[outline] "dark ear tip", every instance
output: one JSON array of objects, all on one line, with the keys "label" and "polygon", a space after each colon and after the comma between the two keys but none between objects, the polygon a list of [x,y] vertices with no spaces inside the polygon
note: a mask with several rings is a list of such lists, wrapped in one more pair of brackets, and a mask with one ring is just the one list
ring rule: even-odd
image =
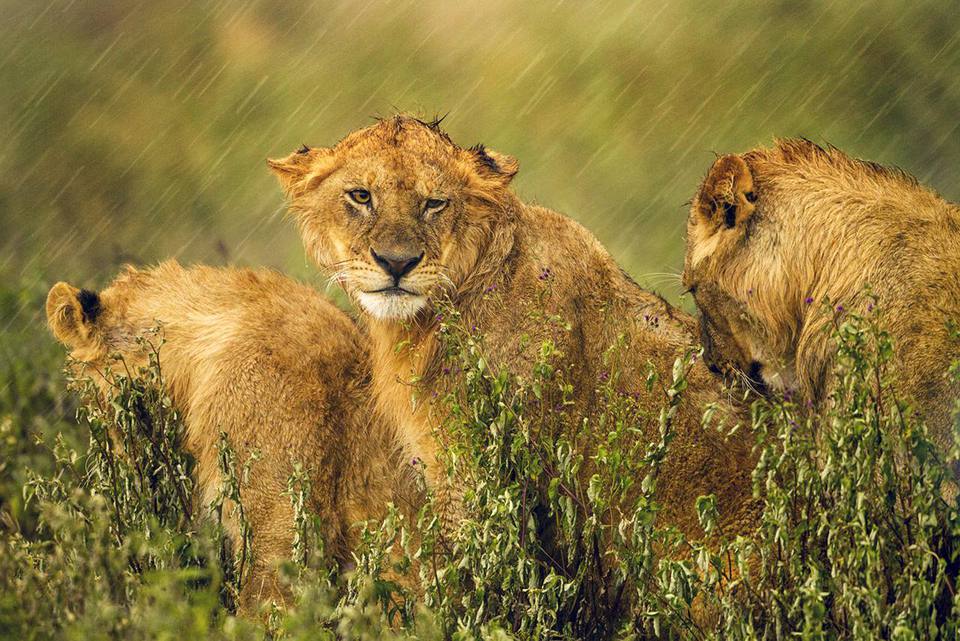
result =
[{"label": "dark ear tip", "polygon": [[736,224],[736,215],[737,209],[735,205],[728,202],[724,202],[723,205],[724,223],[727,228],[733,228]]},{"label": "dark ear tip", "polygon": [[77,294],[77,299],[80,304],[85,320],[91,322],[95,320],[101,311],[100,297],[97,293],[86,289],[81,289]]},{"label": "dark ear tip", "polygon": [[514,157],[488,149],[482,144],[477,144],[469,149],[481,167],[485,170],[508,180],[515,176],[519,169],[519,163]]}]

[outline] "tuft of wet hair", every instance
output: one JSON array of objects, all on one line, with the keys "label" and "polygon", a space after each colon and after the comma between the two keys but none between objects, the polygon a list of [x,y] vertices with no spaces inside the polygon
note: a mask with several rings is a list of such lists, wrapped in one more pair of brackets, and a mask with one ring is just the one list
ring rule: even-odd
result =
[{"label": "tuft of wet hair", "polygon": [[448,135],[441,127],[442,122],[446,119],[449,114],[449,112],[442,115],[436,115],[430,120],[425,120],[414,117],[411,120],[428,129],[438,135],[444,141],[456,147],[457,146]]},{"label": "tuft of wet hair", "polygon": [[417,118],[414,119],[424,126],[439,133],[443,133],[441,127],[442,122],[444,121],[449,114],[449,112],[442,115],[436,114],[434,118],[428,121]]},{"label": "tuft of wet hair", "polygon": [[415,116],[399,113],[393,116],[387,117],[374,116],[374,119],[382,126],[387,127],[388,135],[392,137],[394,144],[398,144],[404,130],[409,126],[418,126],[429,130],[434,133],[447,143],[456,147],[458,147],[441,127],[442,123],[449,114],[439,115],[430,120],[426,120]]}]

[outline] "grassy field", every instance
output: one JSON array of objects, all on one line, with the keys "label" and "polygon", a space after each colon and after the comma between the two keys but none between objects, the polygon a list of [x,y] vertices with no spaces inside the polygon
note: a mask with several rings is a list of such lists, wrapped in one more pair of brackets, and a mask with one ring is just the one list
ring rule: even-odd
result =
[{"label": "grassy field", "polygon": [[730,3],[711,0],[562,2],[335,1],[331,2],[50,0],[31,2],[0,0],[0,391],[0,535],[36,536],[37,503],[23,504],[29,468],[49,476],[59,469],[48,447],[57,433],[83,451],[87,432],[75,422],[76,401],[64,391],[61,351],[44,328],[42,305],[46,292],[57,279],[95,288],[105,283],[123,262],[148,263],[174,256],[187,263],[269,265],[319,285],[290,222],[284,219],[282,197],[263,160],[305,144],[327,145],[378,116],[403,111],[429,116],[448,114],[443,126],[464,146],[480,142],[520,158],[516,188],[522,196],[571,215],[595,233],[633,277],[679,302],[675,275],[682,265],[685,206],[715,154],[769,143],[774,136],[804,136],[876,161],[899,165],[954,201],[960,199],[960,22],[954,0],[861,3],[829,1]]}]

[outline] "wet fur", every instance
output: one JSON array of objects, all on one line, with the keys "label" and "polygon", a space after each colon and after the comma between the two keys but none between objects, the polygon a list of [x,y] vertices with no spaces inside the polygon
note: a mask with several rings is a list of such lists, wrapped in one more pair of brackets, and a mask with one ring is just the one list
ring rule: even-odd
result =
[{"label": "wet fur", "polygon": [[[369,280],[380,278],[368,257],[371,244],[392,242],[425,251],[424,272],[411,274],[432,298],[449,298],[468,328],[475,325],[484,337],[485,358],[495,367],[504,367],[516,376],[528,376],[542,340],[555,339],[564,355],[561,363],[576,391],[576,416],[589,416],[596,408],[596,391],[606,350],[623,334],[628,344],[621,358],[622,387],[635,395],[652,416],[648,430],[655,430],[656,416],[665,401],[661,391],[647,392],[644,382],[649,362],[667,382],[674,362],[693,342],[694,321],[630,280],[588,230],[561,214],[521,202],[507,187],[518,166],[514,159],[482,147],[460,148],[446,136],[412,118],[398,116],[353,133],[332,148],[314,149],[314,161],[304,164],[295,156],[270,162],[290,200],[290,210],[299,227],[309,254],[355,298]],[[665,519],[692,537],[702,536],[693,505],[699,494],[717,493],[726,532],[746,532],[754,525],[756,504],[751,495],[750,473],[753,468],[750,437],[742,433],[730,441],[700,424],[704,405],[716,401],[730,424],[742,415],[729,404],[719,382],[698,362],[690,373],[690,384],[675,424],[677,434],[658,486]],[[459,383],[444,377],[434,312],[429,307],[403,319],[363,315],[371,343],[374,394],[381,412],[392,420],[408,454],[423,459],[429,484],[442,493],[443,472],[437,456],[446,407],[430,400]],[[359,175],[369,177],[366,185],[384,204],[373,217],[360,221],[345,215],[339,200]],[[450,197],[450,205],[436,222],[416,218],[416,203],[437,188]],[[556,314],[571,324],[570,331],[556,331],[543,317]],[[589,454],[599,435],[579,435]]]},{"label": "wet fur", "polygon": [[[755,361],[775,387],[794,387],[818,406],[830,396],[833,350],[824,331],[830,317],[821,307],[823,299],[861,314],[868,312],[864,289],[869,283],[878,299],[884,325],[895,342],[900,389],[925,416],[944,452],[953,442],[952,407],[960,392],[943,377],[952,361],[960,357],[958,343],[948,335],[947,322],[960,319],[960,209],[902,171],[855,159],[834,148],[824,148],[805,140],[780,140],[771,148],[720,157],[711,168],[693,202],[688,221],[685,284],[694,290],[705,332],[713,338],[715,358],[745,372]],[[718,203],[732,203],[737,209],[737,223],[730,229],[719,223]]]},{"label": "wet fur", "polygon": [[[293,507],[284,492],[295,461],[302,464],[312,483],[309,507],[323,519],[328,550],[339,562],[349,562],[356,535],[355,523],[382,515],[388,501],[409,505],[414,493],[403,471],[393,439],[370,404],[367,341],[349,318],[312,289],[271,271],[198,267],[186,269],[171,260],[144,272],[129,268],[98,296],[58,282],[48,295],[47,314],[52,331],[95,378],[112,362],[111,354],[120,353],[134,373],[147,362],[135,338],[142,335],[160,343],[150,332],[160,323],[163,342],[158,351],[165,386],[186,422],[185,447],[195,460],[199,499],[204,506],[215,497],[220,481],[216,459],[219,431],[225,431],[242,462],[256,449],[262,457],[252,465],[249,485],[241,488],[245,511],[252,529],[255,566],[241,594],[241,609],[252,614],[262,600],[284,600],[287,596],[279,584],[272,566],[291,555],[293,536]],[[98,314],[78,321],[94,295],[97,299]],[[237,524],[227,524],[235,538]]]}]

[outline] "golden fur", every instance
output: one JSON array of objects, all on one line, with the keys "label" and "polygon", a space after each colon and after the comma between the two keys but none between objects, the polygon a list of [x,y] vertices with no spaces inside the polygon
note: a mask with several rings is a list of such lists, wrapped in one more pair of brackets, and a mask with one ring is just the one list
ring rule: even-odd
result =
[{"label": "golden fur", "polygon": [[689,215],[684,280],[701,310],[705,340],[716,363],[750,373],[772,387],[799,390],[809,401],[820,404],[829,396],[832,348],[824,329],[830,317],[821,307],[824,299],[843,310],[867,314],[866,285],[878,297],[884,325],[895,341],[900,390],[910,396],[929,423],[944,449],[953,443],[951,410],[960,390],[944,378],[949,364],[960,356],[957,342],[950,335],[946,323],[960,319],[960,209],[902,172],[852,158],[834,148],[824,149],[806,140],[780,140],[772,148],[719,157],[697,192]]},{"label": "golden fur", "polygon": [[[632,282],[591,234],[572,220],[550,210],[522,203],[508,188],[518,166],[514,159],[479,146],[467,149],[457,146],[434,124],[399,115],[353,133],[331,148],[303,149],[282,160],[269,161],[284,188],[309,253],[359,303],[372,344],[373,387],[379,410],[394,421],[407,453],[425,461],[427,483],[441,491],[437,432],[444,423],[444,405],[430,400],[459,385],[456,373],[444,375],[436,314],[429,300],[446,299],[462,317],[462,323],[483,335],[484,358],[494,367],[508,369],[514,376],[527,376],[543,339],[557,340],[566,380],[575,386],[573,426],[596,410],[598,381],[605,375],[604,354],[622,335],[627,343],[621,354],[621,388],[636,397],[651,416],[644,436],[651,440],[664,396],[659,390],[648,391],[644,383],[648,362],[669,383],[673,362],[690,347],[694,321]],[[694,509],[696,496],[716,492],[727,532],[744,532],[754,523],[750,476],[753,465],[750,437],[742,433],[729,441],[700,423],[705,404],[717,402],[726,416],[736,415],[716,381],[699,362],[691,370],[687,391],[675,423],[677,435],[658,487],[667,520],[692,537],[702,536]],[[413,270],[397,280],[379,266],[371,251],[421,258]],[[349,193],[358,188],[370,193],[370,205],[358,207]],[[411,293],[369,294],[392,284]],[[446,203],[439,213],[425,210],[431,199]],[[570,327],[560,332],[550,316],[561,317]]]},{"label": "golden fur", "polygon": [[323,519],[328,550],[340,562],[348,561],[354,534],[352,524],[382,515],[388,501],[408,501],[413,493],[401,492],[398,451],[368,402],[369,371],[364,339],[351,320],[314,290],[268,270],[188,268],[170,260],[144,272],[129,268],[101,293],[83,292],[65,283],[58,283],[49,292],[46,309],[51,330],[83,367],[103,383],[102,374],[118,353],[134,373],[147,362],[137,336],[159,343],[150,332],[160,323],[162,342],[158,353],[165,388],[185,419],[185,449],[194,457],[200,503],[207,506],[216,494],[220,481],[216,458],[219,431],[226,432],[241,461],[258,449],[262,459],[253,463],[249,484],[240,490],[253,535],[254,568],[241,596],[241,607],[249,613],[261,599],[284,597],[272,571],[276,562],[290,557],[293,535],[293,507],[284,492],[296,461],[302,464],[312,483],[309,507]]}]

